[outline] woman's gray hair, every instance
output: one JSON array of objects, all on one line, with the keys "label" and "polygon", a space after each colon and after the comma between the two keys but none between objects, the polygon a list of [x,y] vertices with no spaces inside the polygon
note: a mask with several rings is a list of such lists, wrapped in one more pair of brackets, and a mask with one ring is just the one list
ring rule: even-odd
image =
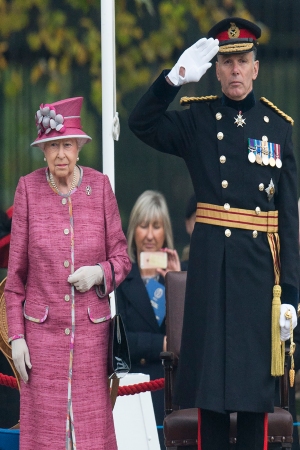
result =
[{"label": "woman's gray hair", "polygon": [[151,190],[146,190],[137,199],[133,207],[130,215],[127,233],[128,248],[128,252],[131,262],[136,262],[137,258],[136,245],[134,237],[137,226],[144,222],[148,223],[154,220],[161,220],[163,224],[165,239],[162,247],[167,247],[173,249],[173,235],[169,213],[165,197],[160,192]]}]

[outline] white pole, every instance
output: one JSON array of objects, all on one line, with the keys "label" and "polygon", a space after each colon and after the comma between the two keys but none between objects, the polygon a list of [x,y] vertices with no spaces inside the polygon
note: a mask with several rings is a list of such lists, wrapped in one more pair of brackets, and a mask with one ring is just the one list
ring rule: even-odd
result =
[{"label": "white pole", "polygon": [[108,175],[113,190],[115,191],[114,151],[114,139],[118,141],[119,133],[119,126],[118,113],[116,112],[115,79],[115,5],[114,0],[101,0],[101,59],[102,81],[102,142],[103,164],[103,173]]},{"label": "white pole", "polygon": [[[118,114],[116,111],[116,92],[115,47],[115,0],[100,0],[101,6],[101,61],[102,83],[102,144],[103,166],[103,173],[108,175],[113,191],[115,191],[114,148],[114,140],[118,140],[119,136],[119,123]],[[115,300],[113,291],[110,295],[111,315],[115,315]]]}]

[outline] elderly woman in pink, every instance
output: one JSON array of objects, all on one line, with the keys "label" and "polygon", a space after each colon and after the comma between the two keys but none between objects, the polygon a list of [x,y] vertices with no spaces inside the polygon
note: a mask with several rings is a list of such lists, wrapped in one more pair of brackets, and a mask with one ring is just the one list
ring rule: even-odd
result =
[{"label": "elderly woman in pink", "polygon": [[107,294],[113,290],[111,262],[114,266],[117,285],[125,278],[131,267],[116,200],[107,177],[95,170],[78,165],[80,149],[92,139],[81,130],[80,115],[82,96],[40,106],[36,116],[39,137],[30,145],[41,147],[47,166],[20,178],[15,195],[7,282],[5,291],[8,325],[14,363],[21,377],[20,450],[41,450],[47,448],[55,450],[116,450],[117,448],[107,382],[107,349],[110,312]]}]

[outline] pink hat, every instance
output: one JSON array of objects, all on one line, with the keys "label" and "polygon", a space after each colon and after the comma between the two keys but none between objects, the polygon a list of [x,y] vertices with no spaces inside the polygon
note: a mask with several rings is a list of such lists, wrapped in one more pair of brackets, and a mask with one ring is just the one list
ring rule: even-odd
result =
[{"label": "pink hat", "polygon": [[36,124],[38,131],[38,136],[30,146],[37,146],[43,149],[46,142],[61,139],[74,138],[78,140],[78,146],[80,148],[92,139],[81,129],[81,124],[80,113],[83,100],[83,97],[76,97],[63,100],[50,104],[41,104],[40,107],[35,116]]}]

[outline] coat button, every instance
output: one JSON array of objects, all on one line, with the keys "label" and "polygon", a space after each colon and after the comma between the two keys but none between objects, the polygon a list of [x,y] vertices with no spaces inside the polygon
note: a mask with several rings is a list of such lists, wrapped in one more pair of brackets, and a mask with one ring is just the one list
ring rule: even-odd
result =
[{"label": "coat button", "polygon": [[64,299],[67,303],[70,299],[70,296],[68,294],[66,295],[65,295]]},{"label": "coat button", "polygon": [[221,157],[220,155],[220,161],[223,165],[226,161],[226,158],[223,154]]},{"label": "coat button", "polygon": [[225,203],[224,205],[224,209],[228,211],[229,209],[230,211],[230,204],[229,203]]},{"label": "coat button", "polygon": [[64,267],[67,268],[69,267],[69,262],[70,261],[66,260],[64,262]]},{"label": "coat button", "polygon": [[217,138],[220,140],[222,140],[224,136],[225,135],[221,132],[218,132],[217,134]]},{"label": "coat button", "polygon": [[230,229],[226,229],[225,231],[225,235],[226,237],[230,237],[231,235],[231,230]]},{"label": "coat button", "polygon": [[228,181],[227,180],[223,180],[222,182],[222,186],[223,188],[227,188],[228,186]]},{"label": "coat button", "polygon": [[255,212],[258,216],[259,215],[261,211],[262,210],[258,207],[255,208]]},{"label": "coat button", "polygon": [[264,121],[267,123],[269,123],[269,117],[268,116],[264,116]]},{"label": "coat button", "polygon": [[69,234],[69,229],[64,229],[64,234],[67,235]]},{"label": "coat button", "polygon": [[258,234],[258,233],[255,229],[253,232],[253,238],[257,238]]},{"label": "coat button", "polygon": [[217,112],[215,117],[216,117],[217,120],[220,120],[222,118],[222,114],[219,112]]},{"label": "coat button", "polygon": [[142,365],[145,365],[146,361],[143,357],[140,361],[141,366]]},{"label": "coat button", "polygon": [[62,199],[62,203],[64,206],[67,202],[67,199],[65,198]]},{"label": "coat button", "polygon": [[65,329],[65,334],[68,335],[70,334],[70,329],[68,328]]},{"label": "coat button", "polygon": [[264,184],[262,183],[260,183],[258,188],[259,188],[260,191],[263,191],[264,189]]}]

